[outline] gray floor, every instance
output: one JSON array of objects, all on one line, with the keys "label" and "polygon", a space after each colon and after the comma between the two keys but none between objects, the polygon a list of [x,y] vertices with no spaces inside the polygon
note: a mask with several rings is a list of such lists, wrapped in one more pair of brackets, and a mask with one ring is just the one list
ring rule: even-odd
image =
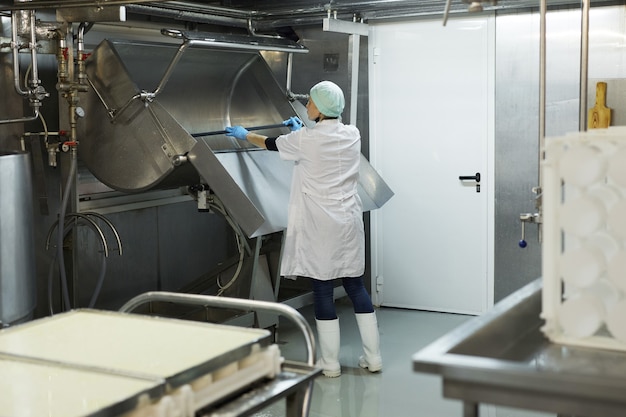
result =
[{"label": "gray floor", "polygon": [[[463,417],[461,402],[443,399],[440,376],[412,372],[411,358],[413,354],[439,337],[471,318],[470,316],[387,308],[377,309],[384,367],[383,372],[372,374],[359,368],[357,364],[358,358],[362,353],[360,339],[350,302],[345,298],[337,301],[341,330],[341,343],[340,362],[342,366],[342,376],[338,378],[318,377],[315,382],[309,417]],[[282,354],[287,359],[305,361],[304,345],[301,334],[288,322],[281,319],[279,327],[278,340]],[[481,407],[480,417],[554,417],[554,415],[486,405]],[[272,417],[285,416],[285,402],[279,402],[258,413],[254,417]],[[312,326],[314,318],[311,307],[304,307],[300,311]]]}]

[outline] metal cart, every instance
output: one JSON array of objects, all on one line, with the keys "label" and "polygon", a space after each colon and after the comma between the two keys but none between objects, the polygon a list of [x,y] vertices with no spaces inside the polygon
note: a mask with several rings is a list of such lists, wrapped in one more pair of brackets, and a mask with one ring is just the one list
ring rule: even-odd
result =
[{"label": "metal cart", "polygon": [[315,340],[312,330],[302,315],[293,308],[279,303],[202,295],[173,293],[169,292],[147,292],[132,299],[120,308],[120,312],[131,312],[138,307],[146,303],[159,301],[249,311],[270,313],[285,317],[295,323],[303,335],[307,352],[307,359],[306,364],[288,361],[284,362],[281,373],[274,379],[259,387],[253,388],[237,399],[215,410],[199,414],[203,417],[234,416],[249,416],[276,401],[286,397],[287,407],[286,411],[287,417],[297,416],[308,417],[313,386],[313,379],[321,374],[321,369],[315,367]]},{"label": "metal cart", "polygon": [[[142,417],[249,416],[277,400],[285,398],[287,416],[308,416],[313,380],[322,371],[313,365],[315,355],[312,331],[302,316],[292,308],[279,304],[239,299],[157,292],[140,295],[127,303],[120,312],[85,309],[79,309],[36,320],[0,331],[0,391],[5,393],[0,400],[0,414],[13,416],[44,415],[64,417]],[[278,314],[290,319],[302,330],[307,350],[307,363],[285,362],[268,330],[128,313],[139,305],[151,301],[164,301]]]}]

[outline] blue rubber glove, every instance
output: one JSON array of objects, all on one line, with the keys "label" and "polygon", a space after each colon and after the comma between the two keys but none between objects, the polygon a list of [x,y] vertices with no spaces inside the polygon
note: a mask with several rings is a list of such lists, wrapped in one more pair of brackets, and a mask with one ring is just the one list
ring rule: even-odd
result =
[{"label": "blue rubber glove", "polygon": [[225,128],[226,134],[226,136],[234,137],[240,140],[247,140],[247,139],[246,135],[250,132],[241,126],[237,126],[231,127],[229,126]]},{"label": "blue rubber glove", "polygon": [[305,125],[304,124],[300,118],[294,116],[284,121],[283,120],[283,125],[288,126],[291,130],[292,131],[296,131],[303,127]]}]

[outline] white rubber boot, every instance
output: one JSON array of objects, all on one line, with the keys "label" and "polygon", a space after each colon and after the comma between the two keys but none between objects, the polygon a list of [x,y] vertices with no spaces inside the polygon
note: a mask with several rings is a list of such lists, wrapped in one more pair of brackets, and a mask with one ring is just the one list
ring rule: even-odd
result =
[{"label": "white rubber boot", "polygon": [[341,376],[341,368],[338,360],[340,347],[340,333],[339,318],[332,320],[316,320],[317,331],[318,335],[318,344],[320,353],[320,357],[317,362],[317,366],[322,367],[324,376],[333,378]]},{"label": "white rubber boot", "polygon": [[372,372],[377,372],[382,370],[382,358],[380,352],[380,340],[376,316],[375,312],[367,313],[355,314],[364,349],[364,355],[359,358],[359,366]]}]

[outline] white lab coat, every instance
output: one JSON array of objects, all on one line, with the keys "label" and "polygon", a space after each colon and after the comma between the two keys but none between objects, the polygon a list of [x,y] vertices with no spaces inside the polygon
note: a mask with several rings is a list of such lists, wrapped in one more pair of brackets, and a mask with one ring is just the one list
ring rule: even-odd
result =
[{"label": "white lab coat", "polygon": [[288,220],[280,272],[284,276],[301,276],[324,280],[347,277],[358,277],[364,274],[365,260],[365,243],[361,201],[357,191],[361,147],[360,134],[356,127],[344,124],[335,119],[319,121],[313,128],[305,128],[277,137],[276,144],[281,158],[295,162],[288,211]]}]

